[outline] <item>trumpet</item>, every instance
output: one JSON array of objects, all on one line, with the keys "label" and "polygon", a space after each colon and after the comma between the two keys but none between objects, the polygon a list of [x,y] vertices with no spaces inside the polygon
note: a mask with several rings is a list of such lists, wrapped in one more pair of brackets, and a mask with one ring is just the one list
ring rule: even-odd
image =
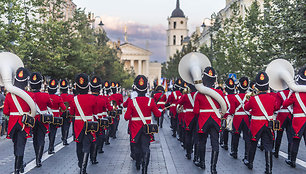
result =
[{"label": "trumpet", "polygon": [[185,89],[184,87],[183,94],[189,94],[190,92],[190,88],[187,86]]},{"label": "trumpet", "polygon": [[248,102],[248,100],[252,97],[250,96],[254,96],[257,95],[259,90],[257,88],[253,88],[253,90],[252,91],[247,93],[245,96]]}]

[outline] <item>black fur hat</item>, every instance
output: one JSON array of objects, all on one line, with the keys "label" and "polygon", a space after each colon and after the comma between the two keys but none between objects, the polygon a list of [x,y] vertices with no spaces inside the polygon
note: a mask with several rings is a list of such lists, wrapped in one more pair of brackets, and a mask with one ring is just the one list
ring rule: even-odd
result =
[{"label": "black fur hat", "polygon": [[147,90],[148,86],[148,79],[143,75],[139,75],[135,78],[134,82],[134,86],[135,90],[139,92],[143,92]]},{"label": "black fur hat", "polygon": [[305,66],[301,68],[298,73],[297,79],[297,83],[300,85],[306,85],[306,66]]},{"label": "black fur hat", "polygon": [[247,91],[249,87],[249,79],[246,77],[241,77],[238,82],[238,89],[240,92],[245,91]]},{"label": "black fur hat", "polygon": [[258,73],[255,79],[256,83],[255,86],[259,91],[267,91],[269,88],[269,78],[267,74],[264,72],[262,71]]},{"label": "black fur hat", "polygon": [[58,88],[58,81],[56,79],[52,78],[51,78],[48,84],[48,93],[51,94],[55,94]]},{"label": "black fur hat", "polygon": [[89,87],[89,78],[87,74],[83,73],[79,74],[78,74],[75,79],[76,87],[77,92],[81,94],[88,93]]},{"label": "black fur hat", "polygon": [[213,86],[215,82],[217,77],[214,68],[210,67],[206,67],[204,70],[203,74],[202,75],[202,80],[204,85],[210,87],[212,87]]},{"label": "black fur hat", "polygon": [[14,85],[23,89],[27,86],[29,77],[30,75],[29,71],[23,67],[21,67],[17,69],[16,74],[14,80],[15,78],[14,83]]},{"label": "black fur hat", "polygon": [[42,86],[43,79],[41,74],[37,72],[35,72],[30,75],[29,83],[31,88],[34,89],[41,89],[41,84]]},{"label": "black fur hat", "polygon": [[100,92],[100,91],[102,87],[102,82],[101,78],[97,76],[93,76],[90,81],[90,88],[92,92]]}]

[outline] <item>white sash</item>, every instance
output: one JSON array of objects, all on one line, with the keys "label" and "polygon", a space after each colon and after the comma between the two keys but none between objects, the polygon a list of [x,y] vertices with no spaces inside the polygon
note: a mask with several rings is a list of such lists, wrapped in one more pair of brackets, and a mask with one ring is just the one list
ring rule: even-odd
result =
[{"label": "white sash", "polygon": [[238,101],[239,101],[240,105],[236,108],[235,113],[237,113],[240,108],[243,108],[244,112],[248,115],[250,115],[249,112],[246,111],[243,106],[244,106],[245,100],[246,102],[246,98],[245,95],[243,101],[237,93],[235,96]]},{"label": "white sash", "polygon": [[297,91],[296,94],[295,92],[296,96],[298,102],[304,113],[305,115],[306,113],[306,108],[300,97],[299,93]]},{"label": "white sash", "polygon": [[259,96],[255,96],[255,99],[260,109],[268,121],[270,121],[269,117],[263,105],[262,104],[261,100],[260,100]]},{"label": "white sash", "polygon": [[11,94],[13,101],[18,111],[21,116],[25,114],[24,113],[15,95],[16,94]]},{"label": "white sash", "polygon": [[230,107],[230,103],[228,99],[228,96],[226,96],[224,97],[229,107],[228,108],[227,113],[229,113]]},{"label": "white sash", "polygon": [[193,108],[194,106],[194,101],[191,95],[192,94],[187,94],[189,100],[192,106]]},{"label": "white sash", "polygon": [[221,119],[221,115],[219,111],[216,107],[213,101],[210,96],[206,95],[206,97],[212,108],[219,119]]},{"label": "white sash", "polygon": [[[133,104],[138,114],[144,125],[147,124],[144,117],[142,112],[138,104],[136,99],[132,99]],[[150,120],[151,120],[151,124],[152,122],[152,116]],[[150,103],[150,100],[149,101]]]},{"label": "white sash", "polygon": [[74,101],[76,105],[78,111],[80,115],[80,116],[85,123],[86,120],[85,115],[81,107],[77,98],[77,96],[75,96],[74,99]]},{"label": "white sash", "polygon": [[177,95],[175,90],[173,93],[175,100],[177,100]]}]

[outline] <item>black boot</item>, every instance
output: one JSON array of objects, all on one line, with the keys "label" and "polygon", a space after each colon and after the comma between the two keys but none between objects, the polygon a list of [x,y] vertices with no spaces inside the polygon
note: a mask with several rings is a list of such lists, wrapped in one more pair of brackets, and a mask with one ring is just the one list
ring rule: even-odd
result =
[{"label": "black boot", "polygon": [[291,151],[292,143],[288,143],[288,156],[287,160],[291,161]]},{"label": "black boot", "polygon": [[205,155],[206,149],[205,147],[203,148],[204,147],[200,148],[198,147],[198,156],[199,160],[195,161],[195,162],[194,164],[202,169],[205,169]]},{"label": "black boot", "polygon": [[265,174],[272,174],[272,152],[265,152],[266,167]]},{"label": "black boot", "polygon": [[244,164],[251,170],[253,169],[253,163],[256,151],[256,146],[258,146],[254,143],[256,142],[252,143],[251,144],[248,155],[248,160],[244,160]]},{"label": "black boot", "polygon": [[23,161],[19,161],[21,160],[20,156],[15,156],[15,164],[14,168],[15,166],[14,174],[19,174],[20,172],[20,170],[22,162]]},{"label": "black boot", "polygon": [[248,163],[249,155],[249,149],[250,145],[249,142],[245,141],[245,149],[244,156],[243,160],[242,160],[244,164],[247,163]]},{"label": "black boot", "polygon": [[194,163],[198,161],[198,149],[197,145],[194,145],[194,157],[193,161]]},{"label": "black boot", "polygon": [[278,158],[279,156],[279,152],[281,143],[282,133],[283,132],[279,131],[277,133],[277,137],[275,141],[275,146],[273,154],[275,158]]},{"label": "black boot", "polygon": [[239,135],[237,135],[233,133],[232,136],[231,146],[231,150],[230,155],[235,159],[237,159],[238,145],[239,139]]},{"label": "black boot", "polygon": [[104,153],[103,148],[104,144],[104,140],[103,139],[98,153]]},{"label": "black boot", "polygon": [[297,167],[296,166],[296,161],[297,153],[295,152],[291,152],[291,160],[288,159],[284,161],[293,168]]},{"label": "black boot", "polygon": [[147,174],[148,168],[150,157],[150,153],[144,153],[142,165],[142,174]]},{"label": "black boot", "polygon": [[109,135],[107,135],[105,143],[105,145],[109,145],[110,144],[109,139]]},{"label": "black boot", "polygon": [[36,155],[36,167],[41,167],[42,166],[41,161],[42,156],[43,154],[44,146],[39,146],[38,149],[38,153]]},{"label": "black boot", "polygon": [[140,170],[141,160],[141,154],[139,153],[135,153],[136,166],[136,170]]},{"label": "black boot", "polygon": [[211,173],[213,174],[217,174],[216,167],[217,162],[218,160],[218,156],[219,152],[213,151],[212,150],[211,163]]},{"label": "black boot", "polygon": [[99,162],[97,160],[97,152],[98,148],[97,150],[97,144],[95,143],[91,145],[93,146],[92,147],[90,155],[91,162],[94,166],[94,164],[98,164]]},{"label": "black boot", "polygon": [[83,159],[80,171],[80,174],[87,174],[86,171],[88,161],[89,155],[89,153],[84,153]]},{"label": "black boot", "polygon": [[66,145],[64,146],[69,145],[67,141],[68,135],[69,131],[68,133],[69,130],[65,130],[63,134],[63,140],[62,138],[63,144],[64,145]]},{"label": "black boot", "polygon": [[55,152],[54,151],[54,147],[55,137],[51,137],[49,140],[49,143],[48,154],[54,154]]},{"label": "black boot", "polygon": [[26,167],[26,163],[23,162],[23,156],[20,156],[20,163],[21,161],[20,166],[20,173],[24,173],[24,168]]}]

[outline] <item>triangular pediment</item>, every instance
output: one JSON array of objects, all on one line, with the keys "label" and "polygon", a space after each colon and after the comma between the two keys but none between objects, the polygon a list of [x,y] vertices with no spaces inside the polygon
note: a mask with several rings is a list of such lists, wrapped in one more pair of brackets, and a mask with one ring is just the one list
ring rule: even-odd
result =
[{"label": "triangular pediment", "polygon": [[139,47],[129,43],[125,43],[121,45],[120,44],[120,48],[121,50],[123,55],[140,55],[149,56],[153,53],[151,52],[150,51]]}]

